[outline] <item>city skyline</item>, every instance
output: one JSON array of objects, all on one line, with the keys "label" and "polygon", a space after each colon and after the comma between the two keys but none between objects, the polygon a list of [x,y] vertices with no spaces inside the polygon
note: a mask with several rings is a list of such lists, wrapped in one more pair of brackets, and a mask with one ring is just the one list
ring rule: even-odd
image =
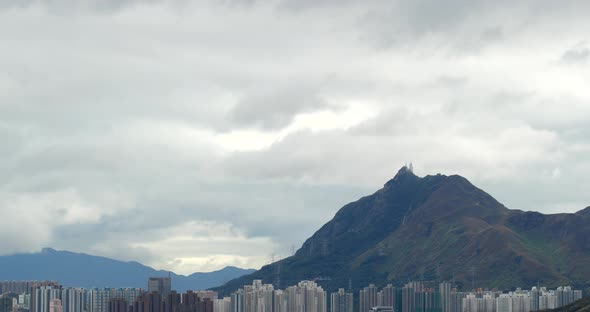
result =
[{"label": "city skyline", "polygon": [[314,281],[305,280],[284,289],[275,288],[272,284],[266,284],[259,280],[253,280],[251,285],[246,285],[221,298],[217,292],[208,290],[189,290],[182,294],[170,289],[165,278],[149,278],[146,283],[148,289],[134,288],[94,288],[90,289],[70,287],[64,287],[58,283],[49,281],[22,281],[0,282],[0,312],[262,312],[359,312],[366,311],[419,312],[528,312],[559,308],[582,299],[583,291],[573,289],[569,286],[560,286],[553,290],[545,287],[534,286],[528,291],[519,287],[503,291],[483,289],[458,290],[450,281],[415,281],[406,283],[401,286],[390,284],[380,287],[373,284],[359,288],[357,294],[351,289],[340,288],[335,292],[327,292]]}]

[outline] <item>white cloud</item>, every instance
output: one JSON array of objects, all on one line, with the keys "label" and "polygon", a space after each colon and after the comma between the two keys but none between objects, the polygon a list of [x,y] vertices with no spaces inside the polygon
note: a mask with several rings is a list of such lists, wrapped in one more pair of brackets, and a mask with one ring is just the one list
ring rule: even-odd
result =
[{"label": "white cloud", "polygon": [[98,223],[106,216],[113,215],[119,210],[128,208],[129,202],[116,193],[96,193],[93,198],[83,198],[76,189],[64,189],[60,191],[16,193],[0,192],[0,210],[3,216],[0,221],[0,234],[2,238],[2,254],[10,254],[15,252],[34,251],[51,243],[55,237],[55,229],[61,226],[80,224]]},{"label": "white cloud", "polygon": [[[206,221],[191,221],[160,230],[158,234],[159,239],[154,241],[133,243],[132,248],[149,250],[154,254],[158,255],[151,265],[160,266],[165,262],[164,269],[185,274],[191,274],[198,268],[203,271],[211,271],[229,265],[240,266],[244,268],[257,267],[269,260],[269,250],[277,249],[275,243],[268,237],[248,237],[234,228],[231,224]],[[167,258],[162,255],[170,255],[171,258]]]},{"label": "white cloud", "polygon": [[379,188],[404,162],[413,161],[419,174],[462,174],[510,207],[548,212],[571,211],[588,205],[585,195],[589,188],[590,108],[587,68],[587,2],[509,1],[421,1],[248,1],[37,1],[5,1],[0,6],[0,68],[0,223],[0,247],[6,253],[36,250],[48,246],[141,261],[159,267],[185,272],[215,269],[228,264],[257,267],[267,262],[271,253],[284,254],[311,234],[344,204]]}]

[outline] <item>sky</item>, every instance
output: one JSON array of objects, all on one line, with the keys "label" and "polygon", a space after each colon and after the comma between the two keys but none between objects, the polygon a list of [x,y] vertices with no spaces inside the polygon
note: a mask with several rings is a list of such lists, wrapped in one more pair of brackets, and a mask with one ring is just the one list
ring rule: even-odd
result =
[{"label": "sky", "polygon": [[588,1],[504,0],[214,0],[0,0],[0,237],[0,254],[35,252],[48,247],[135,261],[184,274],[218,269],[230,265],[255,269],[279,257],[288,256],[347,203],[376,191],[407,162],[413,162],[416,175],[460,174],[510,208],[548,213],[574,212],[590,205],[590,25]]}]

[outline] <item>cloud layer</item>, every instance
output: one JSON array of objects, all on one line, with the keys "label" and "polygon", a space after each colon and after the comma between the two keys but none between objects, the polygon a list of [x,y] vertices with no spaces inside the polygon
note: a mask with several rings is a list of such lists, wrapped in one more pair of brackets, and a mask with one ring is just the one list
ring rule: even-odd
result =
[{"label": "cloud layer", "polygon": [[0,6],[0,142],[0,248],[4,253],[29,252],[48,246],[132,260],[183,273],[211,270],[227,265],[257,268],[271,259],[271,254],[287,256],[344,204],[381,187],[406,161],[413,161],[419,174],[462,174],[511,208],[547,212],[571,212],[590,205],[586,190],[590,189],[590,90],[587,0],[557,4],[553,1],[355,1],[228,0],[224,1],[30,1],[4,1]]}]

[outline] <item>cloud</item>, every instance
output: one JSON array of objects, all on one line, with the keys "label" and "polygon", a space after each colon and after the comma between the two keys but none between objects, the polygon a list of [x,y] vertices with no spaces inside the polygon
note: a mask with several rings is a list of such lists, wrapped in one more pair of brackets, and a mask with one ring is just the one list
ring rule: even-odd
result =
[{"label": "cloud", "polygon": [[0,7],[0,35],[4,42],[0,54],[0,104],[0,246],[4,253],[35,251],[47,246],[138,261],[184,273],[215,269],[229,264],[257,267],[267,262],[271,253],[286,255],[334,215],[339,207],[381,187],[406,162],[413,161],[419,174],[462,174],[512,208],[553,212],[585,207],[590,171],[588,139],[590,111],[587,73],[579,66],[587,60],[585,41],[580,42],[589,26],[586,0],[557,4],[552,1],[493,2],[489,1],[293,1],[287,0],[265,1],[30,1],[3,1]]},{"label": "cloud", "polygon": [[124,209],[124,203],[117,198],[116,194],[103,194],[99,198],[86,199],[74,189],[65,189],[60,191],[46,192],[35,192],[21,193],[1,192],[0,209],[6,217],[2,218],[0,234],[3,238],[2,249],[3,254],[8,254],[16,252],[33,251],[43,247],[55,238],[55,231],[57,227],[75,224],[91,224],[99,222],[105,215],[113,215],[116,209]]},{"label": "cloud", "polygon": [[323,100],[316,90],[312,88],[303,86],[290,86],[286,87],[282,90],[277,90],[280,86],[274,85],[271,90],[267,90],[261,94],[247,95],[236,104],[229,113],[234,124],[238,126],[242,125],[246,127],[251,126],[271,130],[281,129],[291,124],[296,116],[299,114],[330,108],[332,106]]},{"label": "cloud", "polygon": [[572,48],[565,51],[561,58],[564,63],[571,64],[576,64],[585,63],[590,57],[590,50],[586,42],[581,42]]}]

